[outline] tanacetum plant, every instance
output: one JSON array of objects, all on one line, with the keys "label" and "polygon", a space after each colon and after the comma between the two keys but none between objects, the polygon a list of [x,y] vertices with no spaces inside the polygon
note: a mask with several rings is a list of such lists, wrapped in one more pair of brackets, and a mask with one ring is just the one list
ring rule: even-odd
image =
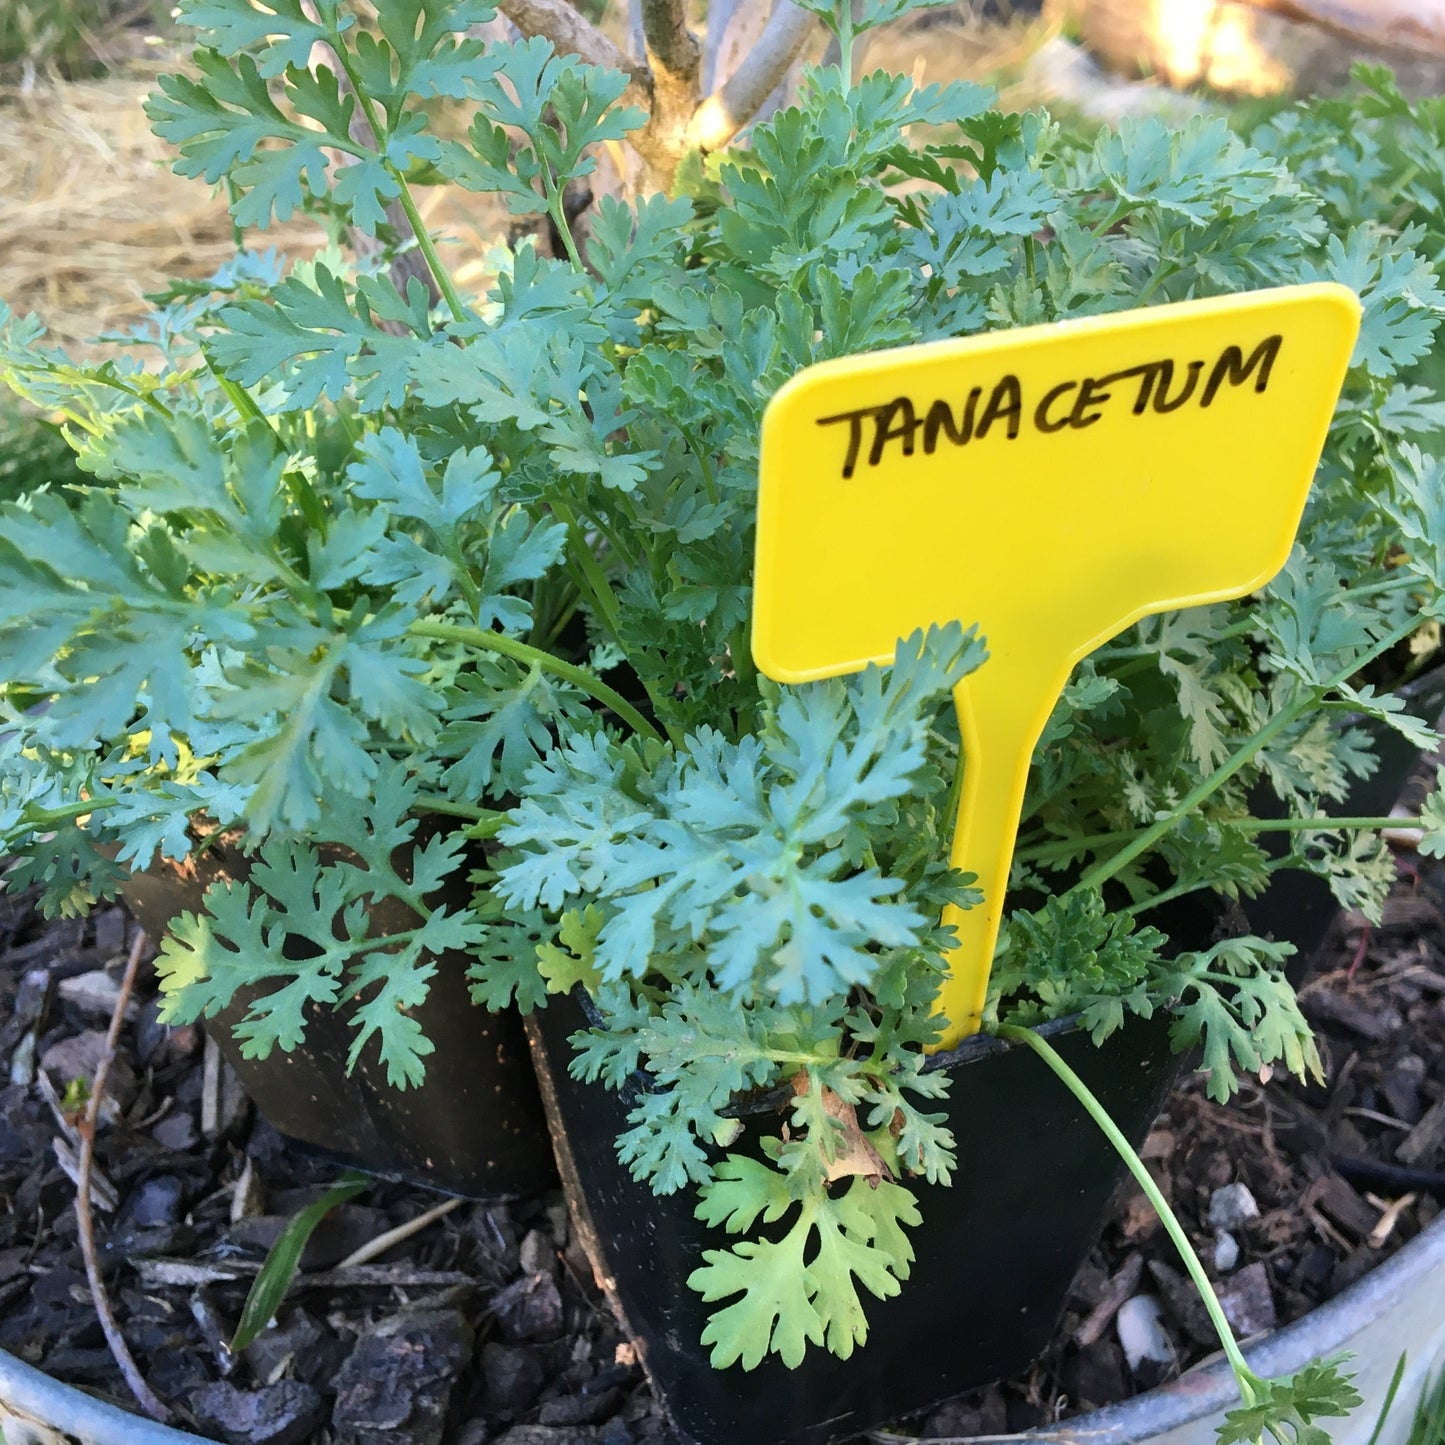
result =
[{"label": "tanacetum plant", "polygon": [[[699,1261],[689,1284],[719,1305],[707,1334],[716,1365],[799,1358],[810,1343],[846,1354],[868,1333],[864,1296],[895,1294],[909,1271],[914,1179],[966,1169],[932,1104],[948,1080],[922,1068],[946,946],[941,908],[978,896],[946,863],[958,767],[949,691],[987,652],[967,622],[900,640],[895,664],[843,680],[780,688],[757,677],[747,647],[759,416],[776,388],[809,363],[862,351],[1284,282],[1333,278],[1360,293],[1364,328],[1295,557],[1261,595],[1142,622],[1081,665],[1038,749],[1013,883],[1038,904],[1009,917],[987,1023],[1002,1031],[1073,1012],[1101,1039],[1131,1014],[1170,1010],[1179,1046],[1202,1045],[1213,1095],[1272,1062],[1309,1073],[1319,1062],[1283,970],[1287,946],[1248,936],[1175,953],[1150,911],[1185,892],[1252,895],[1281,867],[1325,874],[1342,903],[1377,910],[1391,871],[1370,819],[1330,819],[1326,809],[1375,766],[1368,722],[1434,741],[1383,686],[1433,646],[1445,575],[1445,472],[1419,445],[1445,421],[1439,402],[1394,378],[1426,353],[1443,300],[1432,269],[1382,217],[1325,215],[1321,197],[1218,120],[1134,122],[1085,142],[1040,115],[1001,114],[983,88],[851,73],[852,35],[906,6],[830,11],[844,66],[809,71],[798,98],[731,149],[684,160],[674,194],[601,200],[574,234],[562,193],[644,117],[619,103],[630,81],[525,39],[485,46],[470,33],[493,13],[482,2],[182,0],[202,39],[191,72],[163,78],[149,113],[186,173],[228,186],[238,224],[260,229],[306,205],[383,244],[370,261],[246,252],[205,285],[180,288],[115,362],[75,364],[45,346],[37,321],[5,319],[0,364],[15,390],[65,421],[92,484],[6,503],[0,528],[4,842],[53,911],[83,908],[126,875],[224,832],[254,855],[249,882],[217,885],[162,946],[167,1018],[207,1017],[247,990],[243,1047],[257,1057],[299,1041],[310,1008],[338,1008],[399,1088],[422,1079],[430,1044],[411,1015],[445,950],[468,949],[477,1006],[534,1008],[580,984],[602,1020],[576,1039],[576,1071],[614,1088],[640,1068],[651,1082],[617,1147],[655,1191],[698,1190],[700,1212],[737,1239]],[[517,244],[487,294],[464,294],[418,214],[417,189],[444,179],[552,220],[562,256]],[[1332,1367],[1291,1382],[1253,1382],[1242,1439],[1309,1425],[1350,1399]],[[732,1152],[739,1092],[789,1088],[788,1124],[758,1157]],[[369,937],[365,904],[389,896],[415,911],[415,928]],[[486,849],[470,908],[435,904],[441,881],[476,867]],[[402,876],[394,859],[424,815],[443,820]],[[1430,804],[1425,848],[1445,847],[1445,812]],[[427,279],[395,280],[398,251],[419,255]],[[433,129],[443,102],[468,112],[470,128]]]}]

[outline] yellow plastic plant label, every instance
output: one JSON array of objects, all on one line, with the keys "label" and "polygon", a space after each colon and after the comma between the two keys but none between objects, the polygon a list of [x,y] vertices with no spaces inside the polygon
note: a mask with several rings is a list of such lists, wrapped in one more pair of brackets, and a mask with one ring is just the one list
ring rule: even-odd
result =
[{"label": "yellow plastic plant label", "polygon": [[965,775],[952,852],[953,865],[977,875],[985,902],[947,916],[959,939],[939,1005],[950,1021],[944,1047],[978,1029],[1032,751],[1073,666],[1091,651],[1147,614],[1246,595],[1271,579],[1288,557],[1358,330],[1360,302],[1345,286],[1315,283],[844,358],[807,368],[776,393],[763,419],[753,650],[758,669],[775,680],[796,684],[892,660],[898,639],[934,622],[978,623],[990,659],[958,688]]}]

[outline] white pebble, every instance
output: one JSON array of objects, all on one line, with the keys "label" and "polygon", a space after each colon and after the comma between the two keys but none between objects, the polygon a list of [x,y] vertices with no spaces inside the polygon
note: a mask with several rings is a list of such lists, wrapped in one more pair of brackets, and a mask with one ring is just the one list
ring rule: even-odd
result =
[{"label": "white pebble", "polygon": [[[74,1005],[83,1012],[108,1019],[112,1014],[120,992],[120,984],[101,969],[62,980],[57,987],[62,999]],[[126,1018],[133,1018],[138,1012],[137,1003],[127,1000]]]},{"label": "white pebble", "polygon": [[1223,1274],[1233,1270],[1238,1263],[1240,1252],[1239,1243],[1229,1231],[1220,1230],[1216,1236],[1214,1255],[1214,1265],[1217,1273]]},{"label": "white pebble", "polygon": [[1234,1183],[1215,1190],[1211,1196],[1207,1221],[1217,1230],[1233,1230],[1249,1220],[1259,1218],[1260,1212],[1259,1207],[1248,1187],[1242,1183]]},{"label": "white pebble", "polygon": [[1173,1346],[1161,1323],[1162,1310],[1159,1300],[1153,1295],[1143,1294],[1132,1297],[1121,1306],[1115,1320],[1116,1332],[1131,1372],[1137,1373],[1146,1362],[1166,1366],[1173,1365],[1175,1358]]}]

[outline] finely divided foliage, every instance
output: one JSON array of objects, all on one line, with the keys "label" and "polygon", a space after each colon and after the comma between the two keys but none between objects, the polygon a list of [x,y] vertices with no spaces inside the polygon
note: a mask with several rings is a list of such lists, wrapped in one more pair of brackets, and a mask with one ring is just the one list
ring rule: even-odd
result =
[{"label": "finely divided foliage", "polygon": [[[1445,300],[1415,245],[1439,240],[1431,187],[1409,183],[1418,223],[1394,233],[1391,170],[1439,179],[1438,114],[1411,111],[1377,75],[1363,117],[1345,106],[1279,118],[1248,146],[1218,120],[1136,122],[1093,139],[992,109],[983,89],[821,69],[742,147],[683,166],[677,196],[598,202],[585,241],[571,232],[562,192],[641,119],[617,104],[625,84],[531,39],[484,47],[471,32],[493,12],[481,1],[181,0],[202,41],[192,73],[164,78],[149,113],[186,173],[227,184],[238,224],[262,228],[306,205],[381,242],[371,261],[246,254],[207,283],[179,285],[132,343],[152,360],[77,364],[46,348],[33,320],[0,316],[0,369],[18,393],[64,418],[93,486],[6,503],[0,526],[0,826],[14,871],[62,912],[113,891],[125,871],[231,836],[250,854],[249,876],[217,884],[162,948],[168,1018],[209,1016],[248,990],[242,1045],[256,1055],[300,1040],[309,1009],[340,1008],[400,1086],[420,1080],[430,1046],[411,1015],[437,969],[465,951],[478,1004],[532,1006],[581,984],[602,1020],[575,1040],[577,1073],[613,1088],[650,1076],[618,1147],[635,1176],[662,1192],[695,1186],[719,1240],[689,1282],[718,1308],[707,1333],[716,1363],[798,1360],[810,1342],[846,1354],[867,1336],[865,1297],[895,1294],[909,1271],[910,1176],[945,1182],[957,1161],[934,1100],[948,1081],[921,1068],[945,946],[940,909],[978,897],[946,864],[959,750],[949,690],[986,657],[967,620],[901,640],[893,666],[791,689],[758,680],[746,646],[759,417],[772,392],[809,362],[870,349],[1292,280],[1334,277],[1361,292],[1365,326],[1295,559],[1258,598],[1140,623],[1078,669],[1038,749],[1013,884],[1048,900],[1007,925],[988,1019],[1023,1024],[1077,1010],[1100,1039],[1133,1014],[1170,1010],[1179,1045],[1201,1044],[1215,1097],[1264,1064],[1319,1068],[1275,943],[1243,937],[1179,955],[1145,915],[1154,903],[1199,889],[1251,896],[1281,867],[1314,869],[1351,905],[1376,911],[1389,871],[1377,842],[1324,816],[1375,763],[1368,721],[1430,739],[1371,678],[1430,644],[1445,582],[1445,472],[1428,452],[1445,414],[1416,373]],[[529,240],[497,249],[492,290],[464,295],[416,210],[415,190],[443,179],[490,193],[556,229],[559,259]],[[793,1103],[761,1158],[732,1151],[736,1095],[788,1085]],[[1315,1378],[1257,1401],[1243,1431],[1305,1424],[1339,1398]],[[907,6],[827,10],[843,41]],[[393,280],[390,260],[415,245],[436,287]],[[415,923],[373,937],[371,909],[390,899]],[[1445,850],[1445,818],[1430,803],[1425,850]],[[414,848],[420,814],[451,823]]]}]

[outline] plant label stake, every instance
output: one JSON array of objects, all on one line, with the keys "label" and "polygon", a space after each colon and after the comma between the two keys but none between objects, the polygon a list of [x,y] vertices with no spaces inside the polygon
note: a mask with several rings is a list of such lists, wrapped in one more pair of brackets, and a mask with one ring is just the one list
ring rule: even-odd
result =
[{"label": "plant label stake", "polygon": [[979,1026],[1032,751],[1073,667],[1092,650],[1148,614],[1242,596],[1266,583],[1287,561],[1358,330],[1361,305],[1346,286],[1314,283],[854,356],[810,366],[775,394],[763,421],[752,651],[759,670],[776,681],[795,683],[852,672],[893,658],[897,639],[931,623],[978,623],[990,658],[955,695],[966,767],[950,860],[978,877],[983,905],[945,914],[958,939],[938,1005],[950,1021],[940,1047],[950,1047]]}]

